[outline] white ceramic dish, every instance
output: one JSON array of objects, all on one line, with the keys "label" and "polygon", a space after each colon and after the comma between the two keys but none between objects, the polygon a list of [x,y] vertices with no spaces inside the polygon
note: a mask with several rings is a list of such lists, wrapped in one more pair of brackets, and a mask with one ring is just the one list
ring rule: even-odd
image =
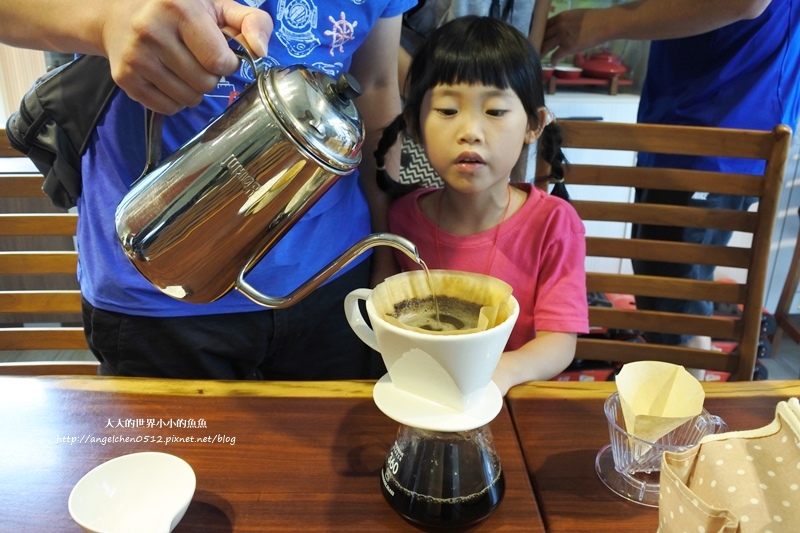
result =
[{"label": "white ceramic dish", "polygon": [[99,465],[86,474],[73,488],[68,501],[69,513],[84,531],[91,533],[170,533],[183,517],[193,496],[196,485],[196,478],[192,467],[182,459],[172,455],[158,452],[143,452],[121,456]]},{"label": "white ceramic dish", "polygon": [[389,375],[385,374],[376,384],[373,390],[373,399],[380,410],[390,418],[402,424],[427,430],[453,432],[471,430],[482,426],[492,421],[502,408],[503,398],[497,386],[492,382],[485,388],[482,397],[473,408],[461,411],[407,392],[394,386]]},{"label": "white ceramic dish", "polygon": [[554,71],[553,75],[559,78],[564,79],[576,79],[580,77],[584,69],[574,66],[562,65],[558,65],[554,67]]}]

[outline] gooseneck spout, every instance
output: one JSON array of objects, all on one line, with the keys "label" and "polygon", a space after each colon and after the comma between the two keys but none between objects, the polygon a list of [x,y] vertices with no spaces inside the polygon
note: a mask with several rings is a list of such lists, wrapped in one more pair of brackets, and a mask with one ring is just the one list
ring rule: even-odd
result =
[{"label": "gooseneck spout", "polygon": [[417,247],[413,242],[401,236],[389,233],[377,233],[368,237],[361,241],[362,242],[372,239],[376,240],[375,244],[370,244],[369,247],[380,245],[390,246],[404,253],[419,265],[422,265],[422,260],[420,259]]},{"label": "gooseneck spout", "polygon": [[376,233],[368,236],[354,244],[339,257],[327,265],[309,280],[287,296],[281,297],[272,297],[263,294],[248,284],[244,278],[244,272],[239,274],[235,287],[246,296],[257,304],[273,309],[280,309],[292,306],[307,296],[314,290],[357,257],[367,250],[377,246],[388,246],[403,252],[418,264],[422,264],[416,245],[407,239],[391,233]]}]

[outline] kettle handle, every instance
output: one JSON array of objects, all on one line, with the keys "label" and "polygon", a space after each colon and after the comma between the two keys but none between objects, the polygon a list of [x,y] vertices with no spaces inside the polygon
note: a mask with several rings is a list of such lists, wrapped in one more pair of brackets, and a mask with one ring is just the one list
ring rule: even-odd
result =
[{"label": "kettle handle", "polygon": [[[161,159],[162,131],[163,115],[148,108],[145,109],[146,159],[144,168],[141,174],[133,183],[138,181],[157,167]],[[221,31],[228,41],[235,41],[242,49],[230,48],[240,60],[245,60],[251,65],[255,80],[265,70],[264,62],[256,59],[254,53],[241,34],[234,34],[228,27]]]},{"label": "kettle handle", "polygon": [[242,34],[231,31],[231,28],[223,28],[222,32],[228,41],[235,41],[241,49],[231,48],[235,55],[241,59],[247,61],[251,66],[253,70],[253,75],[256,80],[265,69],[264,62],[256,58],[255,54],[244,38]]},{"label": "kettle handle", "polygon": [[283,297],[272,297],[263,294],[249,284],[244,278],[247,268],[241,271],[234,287],[256,303],[268,308],[275,309],[287,308],[303,299],[311,292],[365,251],[376,246],[384,245],[395,248],[403,252],[419,264],[420,260],[416,246],[410,241],[400,236],[389,233],[376,233],[367,236],[353,245],[340,256],[327,265],[308,281],[300,286],[287,296]]}]

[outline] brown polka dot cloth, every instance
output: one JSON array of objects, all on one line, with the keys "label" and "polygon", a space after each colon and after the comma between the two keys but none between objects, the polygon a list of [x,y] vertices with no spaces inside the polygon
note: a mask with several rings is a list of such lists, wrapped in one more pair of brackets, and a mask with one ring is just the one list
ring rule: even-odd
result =
[{"label": "brown polka dot cloth", "polygon": [[800,404],[797,397],[777,404],[775,421],[760,429],[710,435],[702,439],[698,446],[681,453],[665,452],[662,459],[659,500],[659,533],[699,533],[800,532]]}]

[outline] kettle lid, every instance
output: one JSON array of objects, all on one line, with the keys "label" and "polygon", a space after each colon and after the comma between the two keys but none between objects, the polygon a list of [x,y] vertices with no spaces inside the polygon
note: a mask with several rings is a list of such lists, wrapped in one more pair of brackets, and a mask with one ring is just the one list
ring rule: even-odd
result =
[{"label": "kettle lid", "polygon": [[346,174],[354,170],[361,161],[361,149],[365,132],[360,113],[352,100],[362,92],[358,83],[351,75],[343,73],[337,81],[326,74],[301,65],[271,68],[259,79],[262,93],[285,133],[293,140],[298,147],[313,157],[320,165],[337,174]]}]

